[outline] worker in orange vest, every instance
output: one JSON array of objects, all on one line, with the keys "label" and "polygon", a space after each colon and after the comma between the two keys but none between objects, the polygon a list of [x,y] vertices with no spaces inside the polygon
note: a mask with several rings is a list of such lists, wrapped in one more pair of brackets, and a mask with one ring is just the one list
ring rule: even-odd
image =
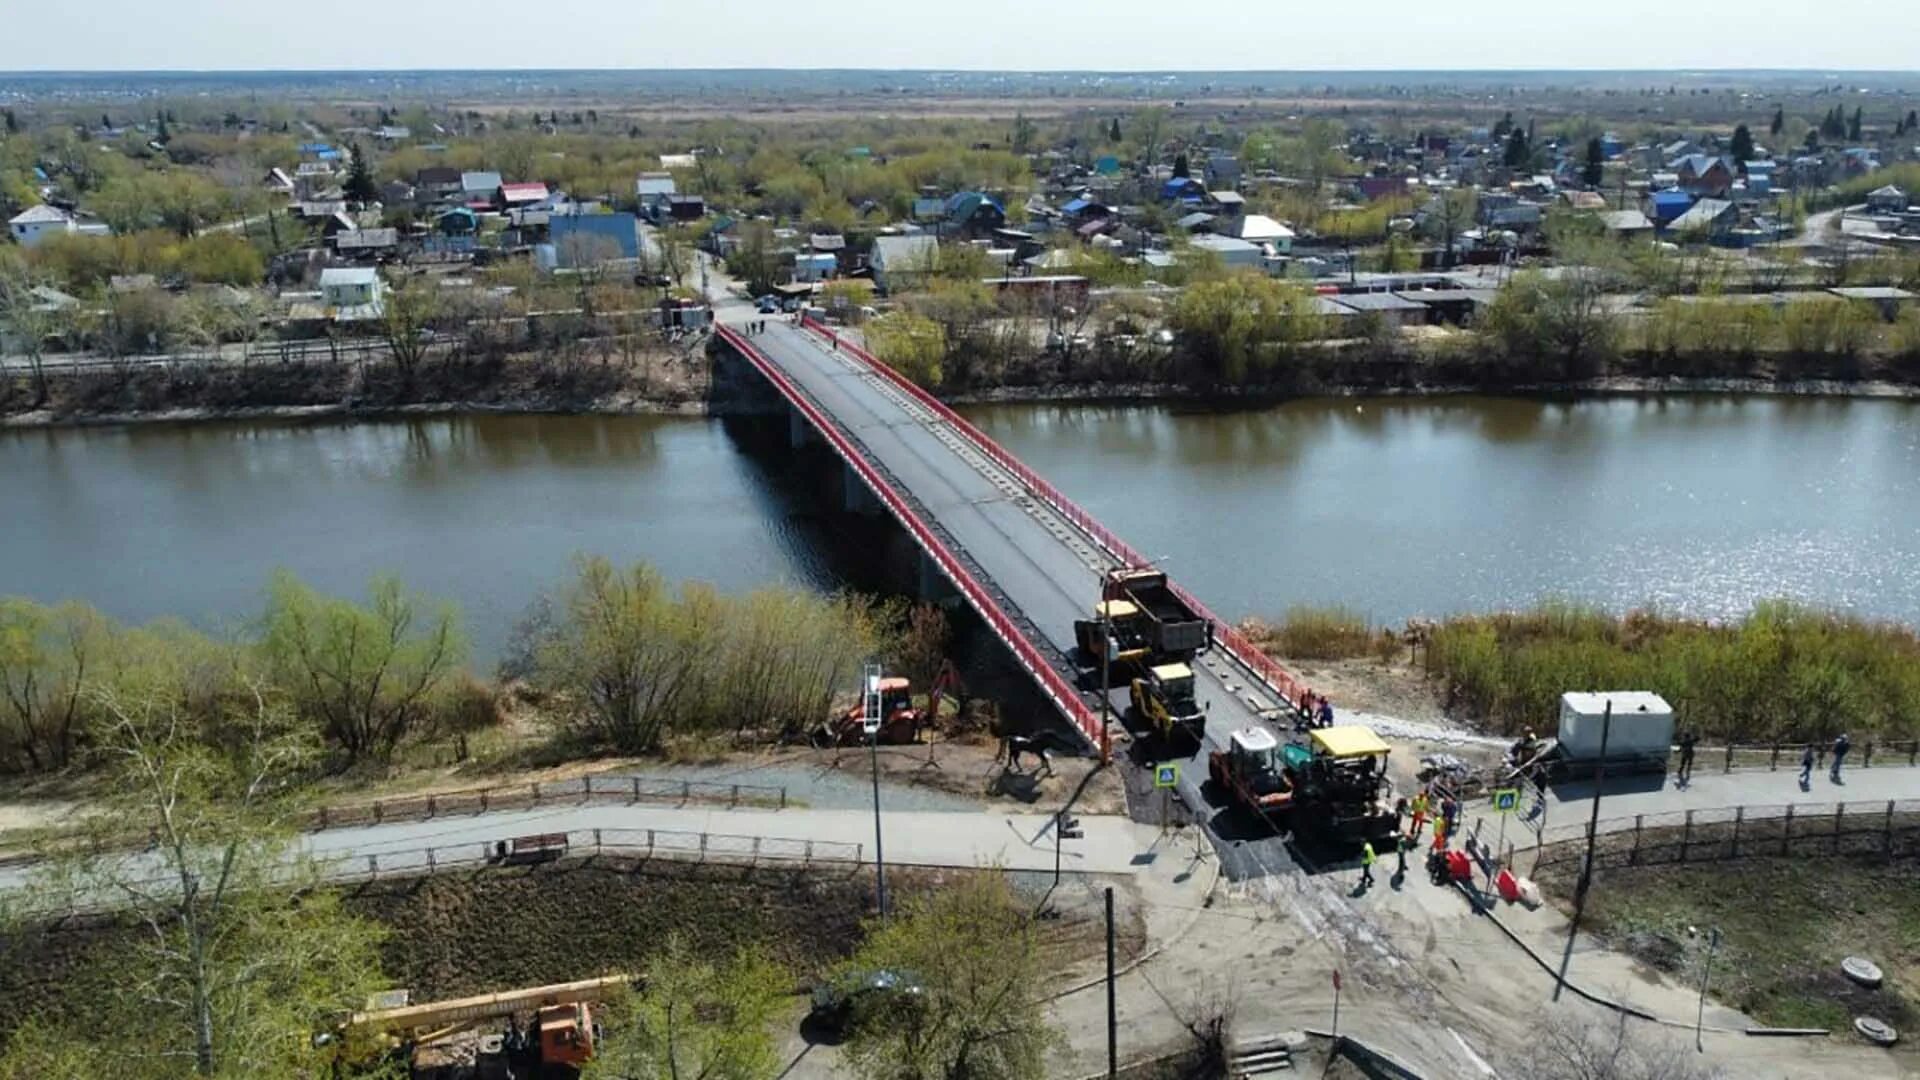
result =
[{"label": "worker in orange vest", "polygon": [[1411,814],[1411,824],[1410,833],[1417,842],[1423,830],[1424,821],[1429,811],[1429,799],[1425,789],[1420,789],[1413,797],[1410,804]]}]

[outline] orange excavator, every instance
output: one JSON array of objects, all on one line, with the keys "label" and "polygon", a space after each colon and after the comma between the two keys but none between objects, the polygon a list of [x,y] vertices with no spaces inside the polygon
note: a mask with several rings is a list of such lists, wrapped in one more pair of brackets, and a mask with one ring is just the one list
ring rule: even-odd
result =
[{"label": "orange excavator", "polygon": [[[879,679],[878,691],[880,722],[876,741],[887,746],[919,743],[920,732],[938,716],[941,700],[948,693],[960,690],[960,678],[950,662],[946,662],[929,690],[926,710],[914,707],[910,679],[897,676]],[[865,727],[865,697],[861,701],[818,729],[813,740],[816,745],[843,747],[862,745],[869,740]]]}]

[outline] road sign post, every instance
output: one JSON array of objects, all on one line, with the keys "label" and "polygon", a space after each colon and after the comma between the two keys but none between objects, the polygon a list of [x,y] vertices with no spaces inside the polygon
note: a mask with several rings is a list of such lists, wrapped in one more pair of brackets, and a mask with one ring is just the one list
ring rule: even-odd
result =
[{"label": "road sign post", "polygon": [[1333,1016],[1331,1034],[1336,1043],[1339,1037],[1338,1026],[1339,1009],[1342,981],[1339,969],[1334,969],[1332,973],[1332,982],[1334,990]]},{"label": "road sign post", "polygon": [[1521,795],[1520,789],[1516,788],[1495,789],[1492,793],[1494,811],[1499,815],[1500,827],[1492,858],[1488,862],[1488,889],[1492,888],[1493,866],[1500,858],[1500,854],[1504,850],[1504,833],[1508,819],[1519,809]]},{"label": "road sign post", "polygon": [[1154,776],[1154,786],[1160,795],[1161,813],[1161,832],[1163,837],[1170,826],[1170,792],[1178,785],[1180,768],[1178,763],[1163,763],[1155,765]]}]

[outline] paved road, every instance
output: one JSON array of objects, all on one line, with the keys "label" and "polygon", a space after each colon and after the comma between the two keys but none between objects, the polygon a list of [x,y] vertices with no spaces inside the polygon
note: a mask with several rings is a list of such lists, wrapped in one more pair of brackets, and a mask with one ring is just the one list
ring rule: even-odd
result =
[{"label": "paved road", "polygon": [[[986,587],[1000,595],[1003,605],[1034,628],[1035,645],[1050,652],[1064,674],[1075,679],[1073,623],[1090,612],[1102,574],[1116,563],[1089,538],[1031,498],[1015,478],[979,453],[969,441],[884,379],[815,336],[775,320],[750,341],[812,397],[921,508],[955,551],[973,562]],[[1209,804],[1204,792],[1205,757],[1202,751],[1184,759],[1178,792],[1186,805],[1201,812],[1231,877],[1240,878],[1290,870],[1294,864],[1284,845],[1264,826]],[[1197,697],[1208,711],[1207,748],[1221,747],[1236,728],[1266,725],[1259,714],[1278,711],[1281,703],[1219,649],[1197,664]],[[1114,692],[1115,714],[1125,712],[1125,692]]]},{"label": "paved road", "polygon": [[[1791,804],[1797,812],[1831,812],[1837,802],[1884,805],[1887,801],[1920,801],[1920,767],[1845,768],[1842,784],[1831,783],[1824,768],[1817,768],[1807,791],[1799,788],[1797,761],[1790,769],[1784,763],[1779,771],[1745,770],[1728,773],[1697,772],[1689,784],[1680,788],[1670,775],[1618,777],[1608,782],[1601,805],[1602,830],[1631,828],[1633,815],[1681,817],[1687,811],[1718,811],[1746,805],[1749,817],[1778,816]],[[1592,804],[1594,785],[1590,782],[1562,784],[1549,790],[1545,838],[1553,840],[1583,835]]]},{"label": "paved road", "polygon": [[[617,836],[628,844],[646,842],[632,831],[650,829],[721,836],[775,838],[861,846],[861,859],[873,859],[874,819],[870,810],[761,810],[639,805],[581,805],[330,830],[304,836],[303,848],[323,856],[379,857],[380,870],[417,869],[426,865],[421,849],[429,846],[459,851],[517,836],[568,831],[575,845],[591,842],[587,835],[598,828],[609,842]],[[1051,814],[962,814],[934,811],[882,812],[882,834],[887,862],[950,867],[1002,866],[1010,869],[1050,870],[1055,862]],[[1084,837],[1062,842],[1062,863],[1065,870],[1112,874],[1132,874],[1135,857],[1151,845],[1157,832],[1119,816],[1081,816]],[[734,850],[734,846],[714,842],[712,850]]]},{"label": "paved road", "polygon": [[[691,834],[711,834],[710,852],[748,854],[753,846],[740,841],[760,837],[766,850],[797,854],[805,849],[793,843],[765,844],[765,840],[823,842],[837,847],[821,856],[843,858],[850,853],[837,845],[858,845],[861,861],[873,860],[875,819],[869,810],[761,810],[601,803],[555,806],[331,829],[302,835],[300,849],[326,859],[342,859],[348,872],[371,868],[382,874],[426,870],[428,848],[435,849],[437,863],[475,860],[498,841],[526,835],[567,832],[575,849],[591,846],[594,829],[610,844],[646,847],[645,829],[677,834],[659,841],[660,849],[685,854],[699,850]],[[994,865],[1009,869],[1051,871],[1055,859],[1052,815],[896,811],[883,813],[882,835],[887,863],[967,868]],[[1118,816],[1080,816],[1084,836],[1061,842],[1061,864],[1066,871],[1119,875],[1136,873],[1144,864],[1137,859],[1154,846],[1159,831]],[[32,866],[0,867],[0,891],[27,884]],[[143,853],[124,856],[140,877],[161,872]]]}]

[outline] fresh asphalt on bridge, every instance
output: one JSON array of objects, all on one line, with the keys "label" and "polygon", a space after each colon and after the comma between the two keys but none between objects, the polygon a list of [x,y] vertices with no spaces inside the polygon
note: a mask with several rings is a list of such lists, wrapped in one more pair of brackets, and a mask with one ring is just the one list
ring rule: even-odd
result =
[{"label": "fresh asphalt on bridge", "polygon": [[[825,338],[775,319],[746,340],[864,450],[866,458],[901,492],[1014,619],[1027,627],[1030,639],[1071,681],[1079,678],[1072,661],[1074,621],[1090,616],[1102,575],[1118,563],[1091,538],[1034,498],[1015,477],[983,454],[964,435],[858,359],[831,347]],[[1270,827],[1232,808],[1209,803],[1205,751],[1225,747],[1232,730],[1249,726],[1272,727],[1260,715],[1280,710],[1281,701],[1218,648],[1195,663],[1197,700],[1207,709],[1206,742],[1198,752],[1154,750],[1158,760],[1180,761],[1179,798],[1207,828],[1229,878],[1240,879],[1288,871],[1297,865],[1289,849]],[[1116,717],[1124,715],[1128,698],[1124,688],[1111,692]],[[1097,685],[1088,698],[1097,702]]]}]

